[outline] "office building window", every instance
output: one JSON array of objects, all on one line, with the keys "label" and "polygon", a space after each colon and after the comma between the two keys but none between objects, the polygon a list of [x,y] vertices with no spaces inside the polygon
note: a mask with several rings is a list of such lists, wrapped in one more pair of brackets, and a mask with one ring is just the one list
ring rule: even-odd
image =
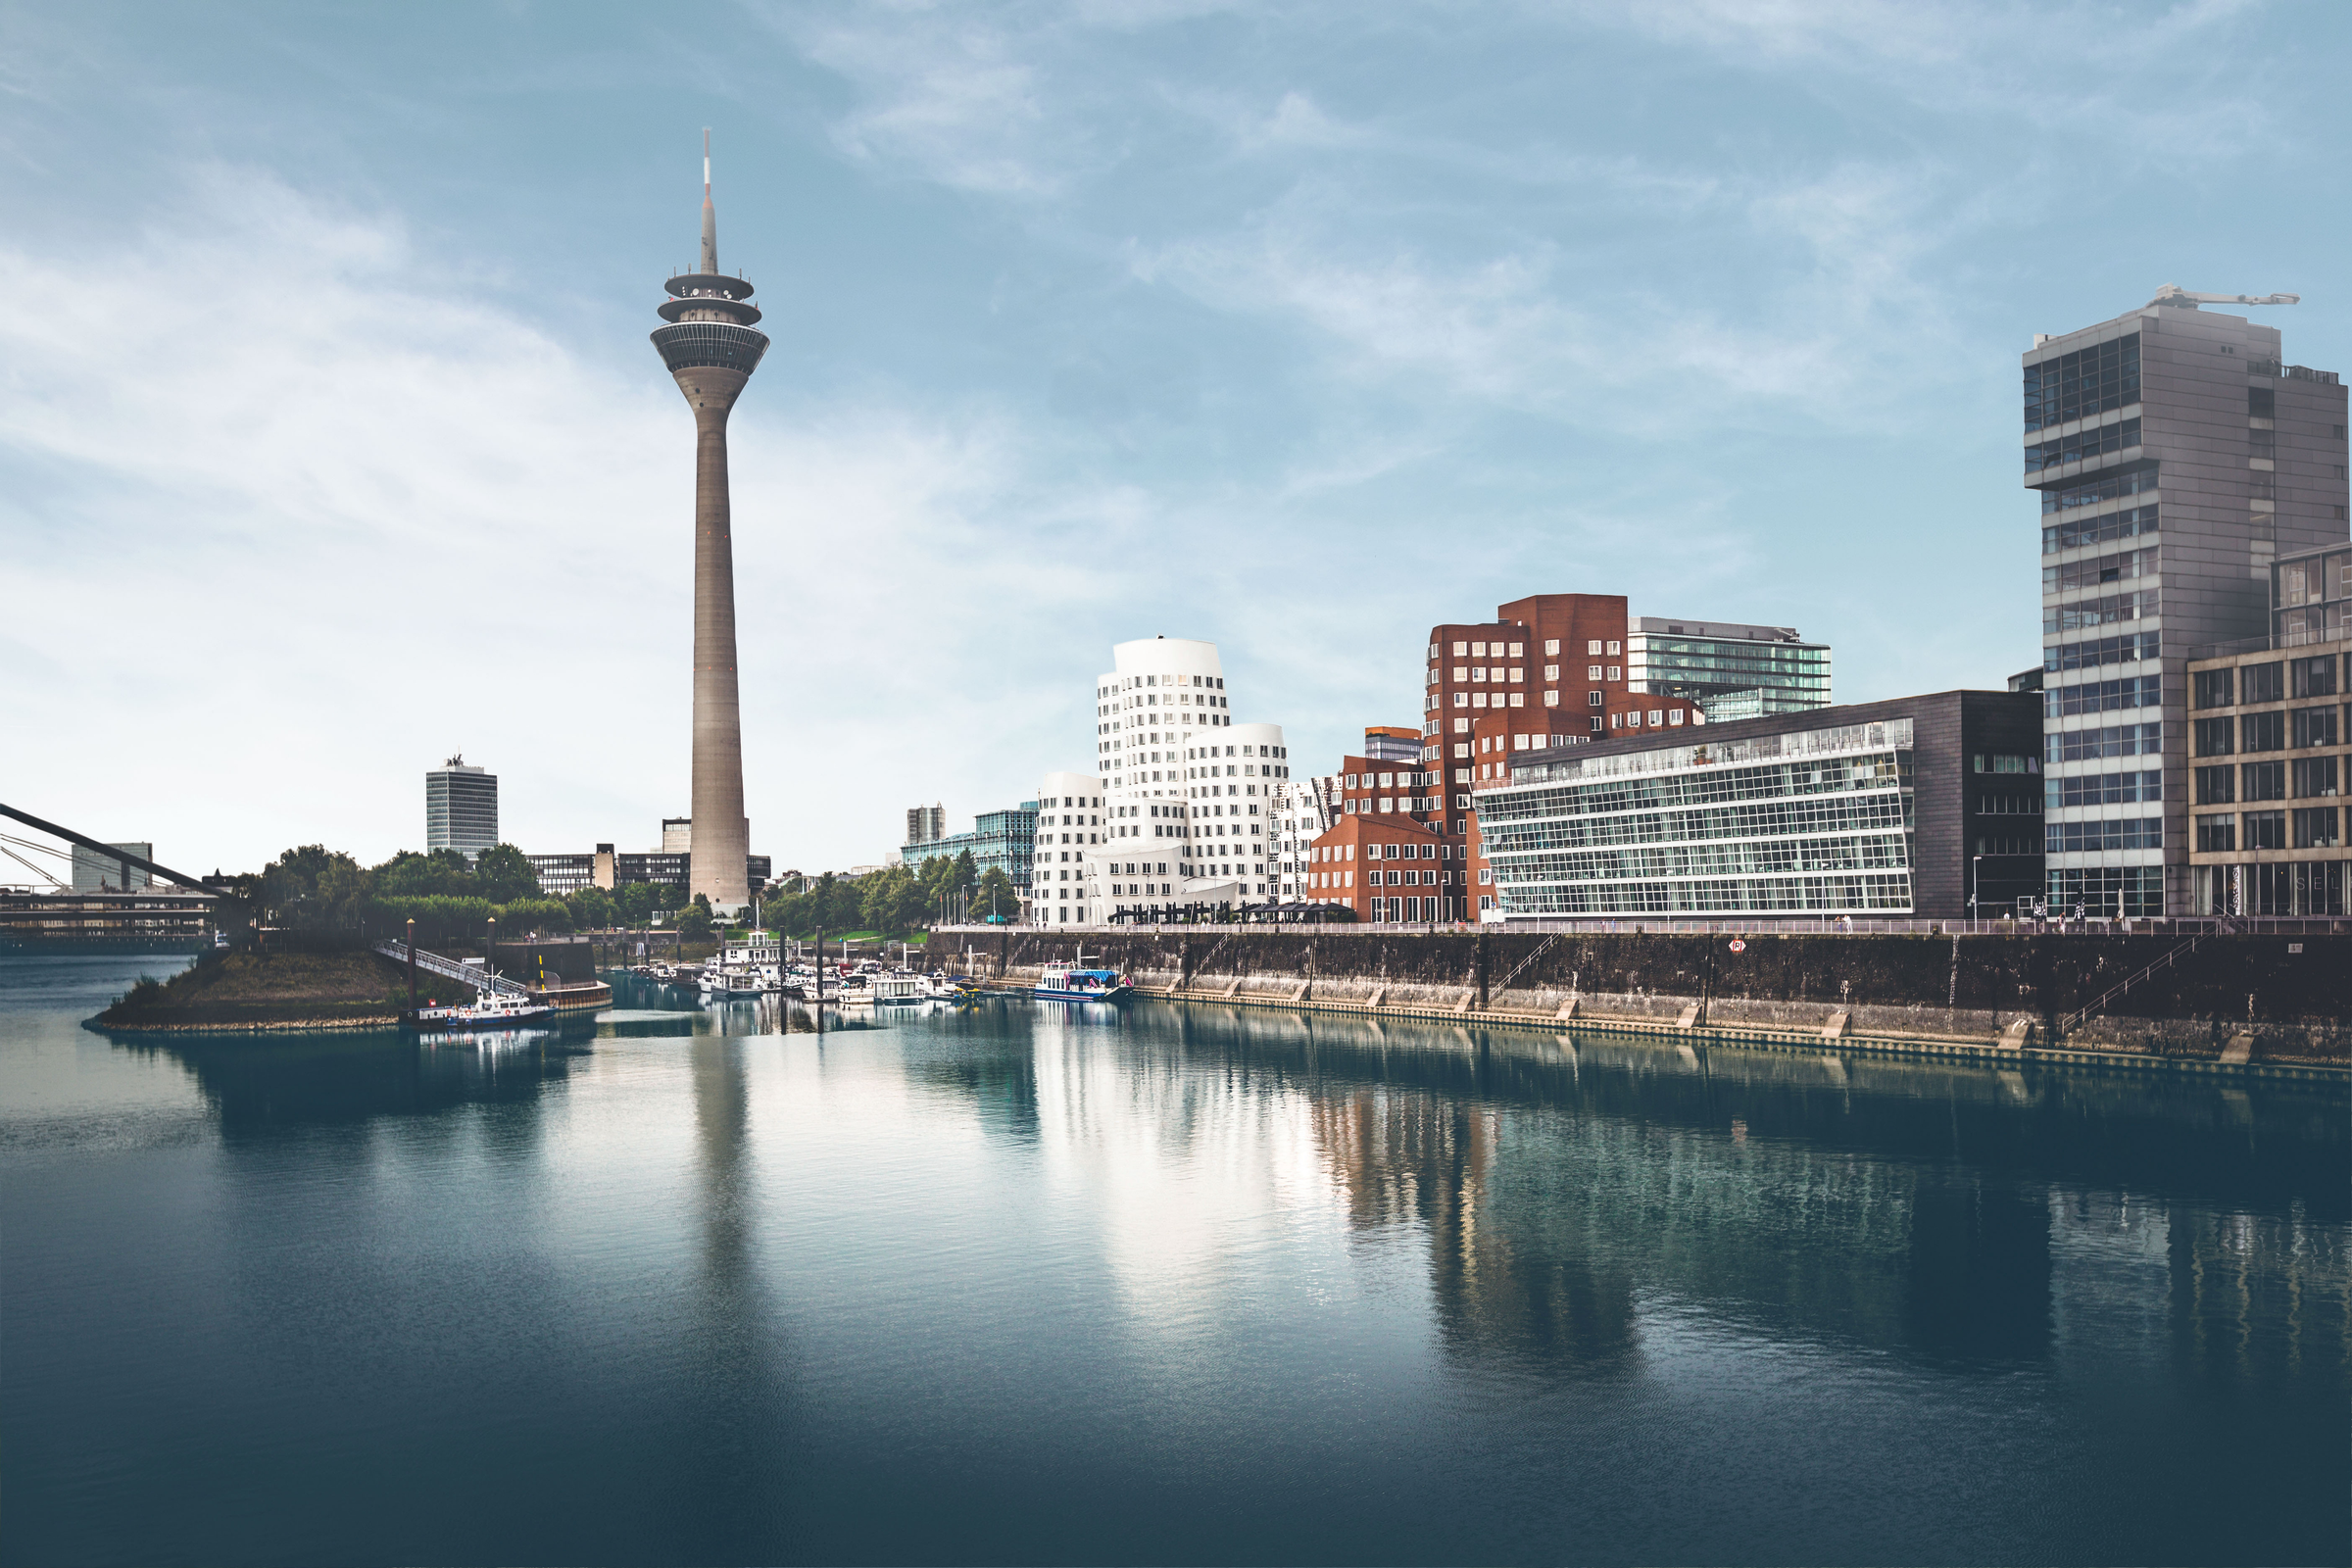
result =
[{"label": "office building window", "polygon": [[2044,527],[2042,531],[2042,554],[2049,555],[2069,549],[2151,535],[2160,532],[2160,507],[2152,504]]},{"label": "office building window", "polygon": [[[2162,753],[2163,729],[2161,721],[2048,733],[2045,737],[2046,761],[2062,762]],[[2227,718],[2213,721],[2226,726],[2230,722]],[[2230,749],[2225,743],[2223,753]]]},{"label": "office building window", "polygon": [[2139,337],[2136,332],[2026,367],[2023,378],[2024,427],[2029,432],[2121,409],[2139,400]]},{"label": "office building window", "polygon": [[2339,844],[2338,825],[2339,811],[2335,806],[2294,808],[2290,813],[2292,847],[2297,849],[2329,848]]},{"label": "office building window", "polygon": [[2198,805],[2228,804],[2235,802],[2235,767],[2228,764],[2195,768],[2195,800]]},{"label": "office building window", "polygon": [[2244,848],[2249,851],[2283,849],[2287,847],[2286,814],[2283,810],[2242,812]]},{"label": "office building window", "polygon": [[2333,706],[2295,710],[2290,713],[2290,744],[2296,748],[2331,746],[2337,744],[2338,729],[2337,710]]},{"label": "office building window", "polygon": [[2193,706],[2198,709],[2234,707],[2234,669],[2225,667],[2196,672],[2193,681]]},{"label": "office building window", "polygon": [[2285,800],[2287,776],[2285,765],[2280,761],[2244,764],[2241,771],[2241,801]]},{"label": "office building window", "polygon": [[2292,794],[2298,798],[2330,797],[2339,794],[2339,766],[2337,758],[2330,756],[2295,760],[2292,764]]},{"label": "office building window", "polygon": [[2196,850],[2200,853],[2232,853],[2236,846],[2236,819],[2233,813],[2207,814],[2196,817]]},{"label": "office building window", "polygon": [[2271,662],[2242,666],[2240,671],[2241,703],[2248,705],[2284,701],[2286,696],[2283,662]]},{"label": "office building window", "polygon": [[2234,752],[2235,723],[2228,717],[2193,720],[2195,755],[2201,757],[2226,756]]},{"label": "office building window", "polygon": [[2285,749],[2287,731],[2286,714],[2280,710],[2269,712],[2241,714],[2239,722],[2239,744],[2241,752],[2252,753]]},{"label": "office building window", "polygon": [[2044,651],[2044,670],[2057,672],[2157,659],[2161,652],[2161,636],[2154,631],[2049,645]]},{"label": "office building window", "polygon": [[2132,418],[2114,424],[2084,429],[2058,439],[2027,447],[2024,452],[2026,471],[2030,473],[2113,454],[2141,445],[2140,419]]},{"label": "office building window", "polygon": [[2290,662],[2291,694],[2296,698],[2332,695],[2338,690],[2336,660],[2331,654],[2312,658],[2295,660]]}]

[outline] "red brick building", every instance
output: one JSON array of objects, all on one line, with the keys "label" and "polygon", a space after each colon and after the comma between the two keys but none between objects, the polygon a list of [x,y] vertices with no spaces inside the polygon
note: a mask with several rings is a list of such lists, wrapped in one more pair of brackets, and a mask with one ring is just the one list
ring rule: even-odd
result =
[{"label": "red brick building", "polygon": [[1632,692],[1626,678],[1627,600],[1615,595],[1547,594],[1499,605],[1494,621],[1436,625],[1429,632],[1425,672],[1424,797],[1433,803],[1427,816],[1443,835],[1462,845],[1469,917],[1475,918],[1484,872],[1472,801],[1476,789],[1507,781],[1513,753],[1704,722],[1693,702]]},{"label": "red brick building", "polygon": [[[1464,919],[1467,865],[1458,856],[1459,846],[1410,816],[1374,810],[1347,813],[1309,847],[1305,897],[1315,902],[1347,904],[1365,921],[1430,921]],[[1348,759],[1348,767],[1355,768],[1363,760]]]}]

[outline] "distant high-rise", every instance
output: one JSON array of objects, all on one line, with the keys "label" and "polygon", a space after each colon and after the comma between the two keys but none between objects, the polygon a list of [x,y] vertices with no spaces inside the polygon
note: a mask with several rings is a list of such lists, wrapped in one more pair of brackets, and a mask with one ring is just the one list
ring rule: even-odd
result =
[{"label": "distant high-rise", "polygon": [[670,278],[659,313],[667,324],[650,336],[694,413],[697,430],[691,815],[699,825],[699,853],[693,857],[690,888],[722,911],[747,906],[748,822],[745,818],[726,427],[730,411],[770,342],[752,327],[761,317],[747,280],[718,271],[707,131],[699,264],[694,271]]},{"label": "distant high-rise", "polygon": [[936,842],[946,837],[944,803],[931,806],[909,808],[906,812],[906,832],[905,844],[910,847]]},{"label": "distant high-rise", "polygon": [[[2146,307],[2065,335],[2039,335],[2023,358],[2023,485],[2038,493],[2042,609],[2046,894],[2055,906],[2134,917],[2188,914],[2193,901],[2188,872],[2190,714],[2184,661],[2204,648],[2267,634],[2271,570],[2279,559],[2347,538],[2346,394],[2336,374],[2284,364],[2278,329],[2198,307],[2196,299],[2169,287]],[[2248,304],[2292,303],[2280,295]]]},{"label": "distant high-rise", "polygon": [[456,849],[470,858],[498,843],[498,779],[479,766],[464,764],[462,754],[450,757],[443,767],[426,773],[426,850]]},{"label": "distant high-rise", "polygon": [[[74,845],[72,858],[74,890],[77,892],[93,892],[109,889],[133,892],[146,888],[151,879],[143,868],[129,865],[80,845]],[[115,843],[112,848],[152,861],[154,853],[151,842]]]}]

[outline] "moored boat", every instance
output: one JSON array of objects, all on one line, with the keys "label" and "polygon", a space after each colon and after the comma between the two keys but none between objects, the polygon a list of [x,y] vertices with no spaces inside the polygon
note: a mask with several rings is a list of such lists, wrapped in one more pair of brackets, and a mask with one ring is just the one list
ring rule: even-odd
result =
[{"label": "moored boat", "polygon": [[474,1002],[462,1005],[423,1007],[407,1014],[404,1021],[421,1031],[473,1030],[506,1028],[552,1021],[559,1015],[557,1006],[527,997],[484,991]]},{"label": "moored boat", "polygon": [[1039,1000],[1082,1002],[1117,1002],[1132,996],[1132,985],[1115,970],[1080,967],[1069,963],[1049,963],[1032,993]]}]

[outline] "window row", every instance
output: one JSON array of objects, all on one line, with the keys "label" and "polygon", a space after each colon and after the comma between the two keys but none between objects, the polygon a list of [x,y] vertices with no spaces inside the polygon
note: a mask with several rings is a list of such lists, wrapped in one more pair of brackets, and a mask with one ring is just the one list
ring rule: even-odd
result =
[{"label": "window row", "polygon": [[2049,809],[2118,804],[2160,803],[2163,799],[2161,770],[2099,773],[2049,779],[2045,784],[2044,807]]},{"label": "window row", "polygon": [[1528,824],[1484,824],[1488,854],[1557,852],[1623,846],[1685,844],[1711,841],[1902,831],[1910,826],[1906,803],[1892,794],[1838,800],[1792,801],[1706,809],[1593,818],[1557,819]]},{"label": "window row", "polygon": [[2332,654],[2306,658],[2196,671],[2192,683],[2192,703],[2198,709],[2251,705],[2336,694],[2339,689],[2337,660]]},{"label": "window row", "polygon": [[2122,473],[2102,476],[2089,482],[2042,491],[2040,509],[2045,515],[2141,494],[2154,493],[2159,487],[2160,465],[2152,463]]},{"label": "window row", "polygon": [[1506,903],[1514,913],[1583,915],[1788,913],[1903,913],[1913,909],[1912,882],[1908,871],[1844,874],[1589,884],[1578,883],[1523,885],[1512,890]]},{"label": "window row", "polygon": [[1909,836],[1898,832],[1742,844],[1664,845],[1632,849],[1507,857],[1496,861],[1495,870],[1501,884],[1606,881],[1666,877],[1736,876],[1906,868],[1911,863]]},{"label": "window row", "polygon": [[2041,629],[2046,636],[2151,617],[2160,613],[2160,592],[2154,588],[2044,608]]},{"label": "window row", "polygon": [[2160,850],[2163,846],[2162,818],[2161,817],[2047,823],[2044,829],[2044,854],[2063,854],[2133,850]]},{"label": "window row", "polygon": [[2162,754],[2163,724],[2155,722],[2045,733],[2045,761],[2053,763],[2145,755],[2154,756]]},{"label": "window row", "polygon": [[2042,528],[2042,554],[2049,555],[2068,549],[2155,534],[2159,531],[2159,508],[2155,503],[2070,521]]},{"label": "window row", "polygon": [[2162,677],[2153,674],[2082,683],[2046,689],[2043,695],[2045,718],[2163,706]]},{"label": "window row", "polygon": [[2159,551],[2155,546],[2042,567],[2041,584],[2043,593],[2074,591],[2098,585],[2157,575],[2159,565]]},{"label": "window row", "polygon": [[2337,796],[2341,788],[2339,759],[2331,755],[2298,760],[2206,766],[2195,768],[2195,801],[2200,805]]},{"label": "window row", "polygon": [[2165,911],[2162,866],[2056,868],[2047,871],[2047,912],[2057,916],[2126,918],[2161,917]]},{"label": "window row", "polygon": [[2141,420],[2135,417],[2108,425],[2084,429],[2055,440],[2029,446],[2024,449],[2024,467],[2029,474],[2047,468],[2086,461],[2141,445]]},{"label": "window row", "polygon": [[2199,815],[2195,818],[2196,852],[2204,854],[2338,847],[2341,843],[2341,808],[2333,806]]},{"label": "window row", "polygon": [[1451,677],[1455,683],[1524,683],[1526,674],[1524,666],[1454,666]]},{"label": "window row", "polygon": [[2058,672],[2158,659],[2161,655],[2161,633],[2141,632],[2045,646],[2043,665],[2046,672]]},{"label": "window row", "polygon": [[2240,714],[2234,721],[2229,716],[2194,719],[2195,756],[2205,757],[2337,745],[2342,729],[2338,708],[2332,707]]},{"label": "window row", "polygon": [[2196,913],[2228,915],[2344,915],[2347,911],[2347,874],[2352,862],[2331,859],[2195,867],[2193,874],[2193,908]]},{"label": "window row", "polygon": [[1491,800],[1481,813],[1490,824],[1549,818],[1680,809],[1746,802],[1895,790],[1904,783],[1904,770],[1893,754],[1740,767],[1709,768],[1681,773],[1609,779],[1582,785],[1562,785]]}]

